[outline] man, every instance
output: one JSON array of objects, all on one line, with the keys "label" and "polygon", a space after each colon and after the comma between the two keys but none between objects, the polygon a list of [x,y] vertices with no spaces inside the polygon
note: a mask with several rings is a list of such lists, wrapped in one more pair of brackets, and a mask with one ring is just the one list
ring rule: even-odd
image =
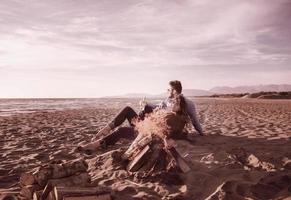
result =
[{"label": "man", "polygon": [[[79,150],[94,150],[101,146],[103,147],[114,144],[121,138],[125,138],[134,139],[137,135],[134,129],[134,120],[137,119],[143,120],[146,114],[153,112],[154,109],[161,109],[172,110],[174,105],[174,99],[179,95],[183,97],[185,104],[185,110],[186,114],[190,119],[192,124],[198,133],[200,135],[204,135],[200,124],[197,118],[196,113],[195,107],[192,101],[186,98],[182,94],[182,85],[179,80],[169,81],[168,96],[164,101],[157,105],[146,103],[143,110],[138,114],[134,111],[131,107],[127,106],[120,111],[113,120],[109,123],[97,133],[95,139],[90,143],[79,147]],[[121,127],[111,133],[111,131],[120,126],[127,119],[131,126],[129,127]]]},{"label": "man", "polygon": [[[154,105],[146,104],[149,106],[154,109],[157,108],[163,109],[167,109],[171,107],[173,100],[177,95],[182,95],[182,86],[180,81],[176,80],[174,81],[170,81],[169,84],[168,93],[168,97],[158,105]],[[196,111],[194,103],[189,99],[185,97],[184,98],[186,105],[186,113],[190,119],[192,124],[198,133],[199,135],[203,135],[203,131],[196,114]]]}]

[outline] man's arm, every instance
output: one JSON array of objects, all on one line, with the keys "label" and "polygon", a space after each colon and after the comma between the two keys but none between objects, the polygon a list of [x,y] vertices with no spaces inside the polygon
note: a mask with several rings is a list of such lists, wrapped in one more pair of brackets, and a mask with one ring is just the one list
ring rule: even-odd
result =
[{"label": "man's arm", "polygon": [[191,120],[192,124],[196,130],[200,135],[203,135],[203,131],[199,121],[197,117],[195,106],[193,102],[188,99],[185,98],[186,102],[186,111],[189,116]]},{"label": "man's arm", "polygon": [[161,109],[166,107],[166,100],[161,101],[160,103],[156,104],[151,103],[147,103],[145,104],[153,109],[156,109],[157,108]]}]

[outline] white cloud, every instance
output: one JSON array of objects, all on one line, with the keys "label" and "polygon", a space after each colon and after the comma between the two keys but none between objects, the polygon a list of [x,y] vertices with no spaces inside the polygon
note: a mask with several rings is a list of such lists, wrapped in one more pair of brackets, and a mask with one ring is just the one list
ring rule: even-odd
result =
[{"label": "white cloud", "polygon": [[[72,85],[77,88],[75,93],[81,89],[75,85],[86,85],[100,91],[100,95],[107,93],[91,77],[95,77],[115,93],[128,91],[132,89],[158,92],[164,85],[157,86],[148,84],[142,88],[142,84],[133,84],[133,81],[146,82],[153,73],[161,82],[173,78],[178,77],[188,84],[192,83],[201,88],[207,88],[216,84],[236,84],[233,80],[228,82],[219,74],[214,71],[221,70],[218,66],[231,66],[232,71],[225,67],[222,72],[226,76],[230,76],[236,71],[238,82],[244,83],[245,77],[239,73],[243,70],[241,66],[252,66],[253,73],[259,73],[259,69],[267,63],[279,69],[275,80],[281,75],[282,80],[287,80],[284,73],[279,70],[290,64],[291,41],[287,36],[291,29],[286,22],[286,17],[291,16],[288,11],[288,1],[278,0],[267,4],[262,0],[250,1],[228,1],[224,0],[216,1],[205,0],[171,1],[160,0],[144,1],[90,1],[44,1],[29,0],[25,1],[3,1],[0,6],[0,38],[0,70],[12,74],[16,68],[23,78],[13,84],[20,86],[24,81],[34,85],[34,78],[41,75],[43,84],[49,86],[53,97],[53,88],[62,83],[58,80],[64,79],[64,88],[54,94],[59,96]],[[13,78],[2,73],[0,77],[6,83],[10,83]],[[11,94],[12,89],[2,84],[1,91]],[[29,95],[38,95],[39,89],[30,91]],[[265,79],[259,75],[256,80],[261,83]],[[203,71],[196,66],[204,66]],[[114,88],[121,84],[124,88]],[[53,84],[49,84],[51,79],[55,80]]]}]

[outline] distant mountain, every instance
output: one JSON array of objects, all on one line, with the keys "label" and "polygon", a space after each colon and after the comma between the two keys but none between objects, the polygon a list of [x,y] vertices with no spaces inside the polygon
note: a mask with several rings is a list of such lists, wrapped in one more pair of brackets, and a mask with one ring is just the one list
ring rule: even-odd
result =
[{"label": "distant mountain", "polygon": [[268,85],[261,85],[247,86],[229,87],[225,86],[219,87],[215,87],[209,90],[211,92],[217,94],[223,94],[240,93],[255,93],[264,91],[265,92],[273,91],[274,92],[291,91],[291,85],[289,84],[281,84],[279,85],[272,84]]},{"label": "distant mountain", "polygon": [[[229,87],[227,86],[215,87],[209,90],[191,89],[183,89],[183,94],[186,96],[210,96],[216,94],[231,94],[248,93],[269,92],[276,92],[291,91],[291,85],[289,84],[281,84],[279,85],[272,84],[268,85],[259,85],[247,86]],[[128,94],[112,96],[107,96],[110,98],[141,98],[145,97],[150,98],[164,98],[168,94],[164,93],[154,95],[145,93],[128,93]]]},{"label": "distant mountain", "polygon": [[184,95],[187,96],[209,96],[213,94],[214,93],[206,90],[192,89],[184,89],[183,92]]},{"label": "distant mountain", "polygon": [[[194,97],[192,96],[208,96],[213,95],[213,93],[206,90],[194,89],[183,89],[183,95],[188,96],[188,97],[190,96]],[[153,96],[155,97],[165,97],[168,95],[165,93],[161,93],[163,94],[155,95]]]},{"label": "distant mountain", "polygon": [[103,98],[144,98],[142,97],[151,98],[161,98],[165,97],[166,94],[161,94],[155,95],[144,93],[126,93],[128,94],[121,95],[107,96]]},{"label": "distant mountain", "polygon": [[[128,94],[112,96],[108,96],[108,98],[141,98],[145,97],[148,98],[164,98],[168,95],[165,93],[157,94],[155,95],[143,93],[128,93]],[[184,89],[183,92],[184,95],[189,97],[190,96],[209,96],[215,94],[206,90],[192,89]]]},{"label": "distant mountain", "polygon": [[137,98],[148,97],[155,96],[150,94],[144,93],[129,93],[122,96],[124,96],[130,98]]}]

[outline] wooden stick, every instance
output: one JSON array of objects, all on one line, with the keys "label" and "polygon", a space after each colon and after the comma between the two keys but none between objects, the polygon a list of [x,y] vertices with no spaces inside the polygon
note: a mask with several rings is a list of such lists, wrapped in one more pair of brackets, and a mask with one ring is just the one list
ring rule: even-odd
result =
[{"label": "wooden stick", "polygon": [[110,193],[110,192],[107,188],[101,187],[80,187],[60,187],[56,186],[58,187],[54,187],[54,191],[55,197],[56,200],[61,200],[65,197],[77,197],[98,195],[107,194],[111,196]]},{"label": "wooden stick", "polygon": [[43,200],[47,199],[48,196],[51,191],[52,191],[53,187],[49,181],[42,192],[40,199]]},{"label": "wooden stick", "polygon": [[186,173],[190,171],[191,169],[187,163],[178,152],[174,147],[171,147],[169,150],[169,152],[175,159],[177,163],[179,168],[180,168],[183,173]]},{"label": "wooden stick", "polygon": [[38,190],[40,191],[35,191],[33,194],[33,200],[41,200],[41,197],[43,190]]},{"label": "wooden stick", "polygon": [[92,196],[88,196],[72,197],[64,197],[63,200],[111,200],[111,195],[109,194],[102,194],[104,195]]}]

